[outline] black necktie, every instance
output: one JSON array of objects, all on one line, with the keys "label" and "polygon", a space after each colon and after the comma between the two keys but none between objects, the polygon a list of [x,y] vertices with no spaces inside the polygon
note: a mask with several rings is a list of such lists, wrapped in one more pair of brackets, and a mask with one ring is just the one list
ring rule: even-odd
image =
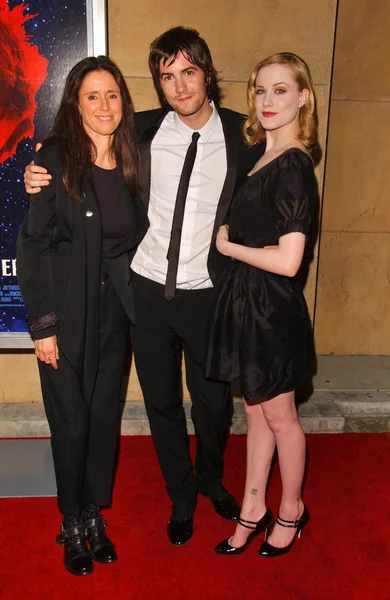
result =
[{"label": "black necktie", "polygon": [[180,250],[180,246],[183,222],[186,199],[191,175],[196,156],[197,148],[197,142],[200,136],[199,132],[194,132],[192,136],[192,140],[188,148],[185,159],[179,183],[176,199],[171,232],[170,242],[167,255],[168,267],[164,295],[167,300],[171,301],[175,295],[177,274]]}]

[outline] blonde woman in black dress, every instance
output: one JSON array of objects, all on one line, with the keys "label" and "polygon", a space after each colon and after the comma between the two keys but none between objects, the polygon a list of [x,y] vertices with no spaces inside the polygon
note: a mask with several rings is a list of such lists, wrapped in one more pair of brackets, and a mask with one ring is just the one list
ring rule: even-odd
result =
[{"label": "blonde woman in black dress", "polygon": [[[244,133],[249,146],[266,141],[265,152],[249,175],[233,201],[230,222],[219,229],[216,248],[224,255],[233,259],[229,273],[222,277],[216,293],[216,303],[211,325],[206,374],[212,378],[231,381],[239,378],[244,400],[248,423],[246,484],[240,519],[233,536],[217,545],[216,551],[221,554],[240,554],[257,535],[267,530],[270,534],[259,550],[262,556],[272,557],[287,553],[309,520],[309,513],[301,497],[306,448],[304,434],[297,415],[293,391],[308,378],[308,366],[313,350],[310,319],[301,289],[295,277],[301,263],[315,205],[316,187],[313,164],[309,151],[316,141],[315,102],[311,77],[306,64],[293,53],[279,53],[261,61],[254,70],[248,82],[249,115],[244,127]],[[266,487],[275,445],[277,449],[283,489],[276,523],[265,501]]]}]

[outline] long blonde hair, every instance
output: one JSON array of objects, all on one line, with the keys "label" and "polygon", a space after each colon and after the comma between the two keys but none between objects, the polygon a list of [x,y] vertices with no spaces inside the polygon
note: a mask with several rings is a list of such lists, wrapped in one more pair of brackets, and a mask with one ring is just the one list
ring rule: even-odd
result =
[{"label": "long blonde hair", "polygon": [[243,128],[243,132],[246,143],[250,146],[264,142],[265,138],[265,132],[260,123],[257,117],[255,108],[256,88],[255,90],[256,79],[260,69],[268,65],[279,64],[284,64],[289,66],[301,91],[308,88],[309,94],[307,101],[299,110],[299,128],[298,139],[309,149],[317,144],[317,128],[316,105],[312,79],[309,69],[305,62],[293,53],[284,52],[274,54],[257,64],[249,78],[247,89],[248,116]]}]

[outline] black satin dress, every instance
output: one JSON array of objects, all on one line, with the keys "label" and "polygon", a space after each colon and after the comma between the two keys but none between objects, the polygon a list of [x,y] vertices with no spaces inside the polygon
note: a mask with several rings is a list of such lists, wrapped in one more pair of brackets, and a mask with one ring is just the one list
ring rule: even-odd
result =
[{"label": "black satin dress", "polygon": [[[206,364],[206,375],[210,378],[228,381],[239,380],[242,393],[248,404],[255,404],[285,392],[294,390],[307,379],[309,372],[309,362],[313,355],[313,343],[311,325],[306,303],[300,285],[296,279],[271,273],[232,259],[230,270],[222,275],[217,284],[214,309],[211,317]],[[249,177],[234,196],[229,224],[229,240],[250,247],[261,247],[277,244],[280,237],[291,232],[301,232],[308,236],[316,198],[316,185],[313,163],[307,153],[292,147]]]}]

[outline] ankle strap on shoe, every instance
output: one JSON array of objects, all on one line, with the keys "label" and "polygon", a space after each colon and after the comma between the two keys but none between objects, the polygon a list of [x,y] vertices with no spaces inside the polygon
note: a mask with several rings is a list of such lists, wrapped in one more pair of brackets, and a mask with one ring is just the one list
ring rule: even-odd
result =
[{"label": "ankle strap on shoe", "polygon": [[75,538],[80,538],[81,541],[86,541],[86,534],[84,526],[78,526],[72,527],[65,529],[61,525],[61,533],[57,536],[56,540],[56,544],[64,544],[68,540]]},{"label": "ankle strap on shoe", "polygon": [[278,516],[276,523],[283,527],[290,528],[297,528],[301,525],[302,521],[302,517],[296,520],[286,520]]},{"label": "ankle strap on shoe", "polygon": [[86,529],[99,528],[105,529],[107,525],[106,520],[102,517],[99,517],[95,518],[85,519],[85,525]]},{"label": "ankle strap on shoe", "polygon": [[253,522],[248,520],[242,519],[241,516],[238,520],[238,523],[242,526],[249,529],[254,530],[256,529],[257,522]]}]

